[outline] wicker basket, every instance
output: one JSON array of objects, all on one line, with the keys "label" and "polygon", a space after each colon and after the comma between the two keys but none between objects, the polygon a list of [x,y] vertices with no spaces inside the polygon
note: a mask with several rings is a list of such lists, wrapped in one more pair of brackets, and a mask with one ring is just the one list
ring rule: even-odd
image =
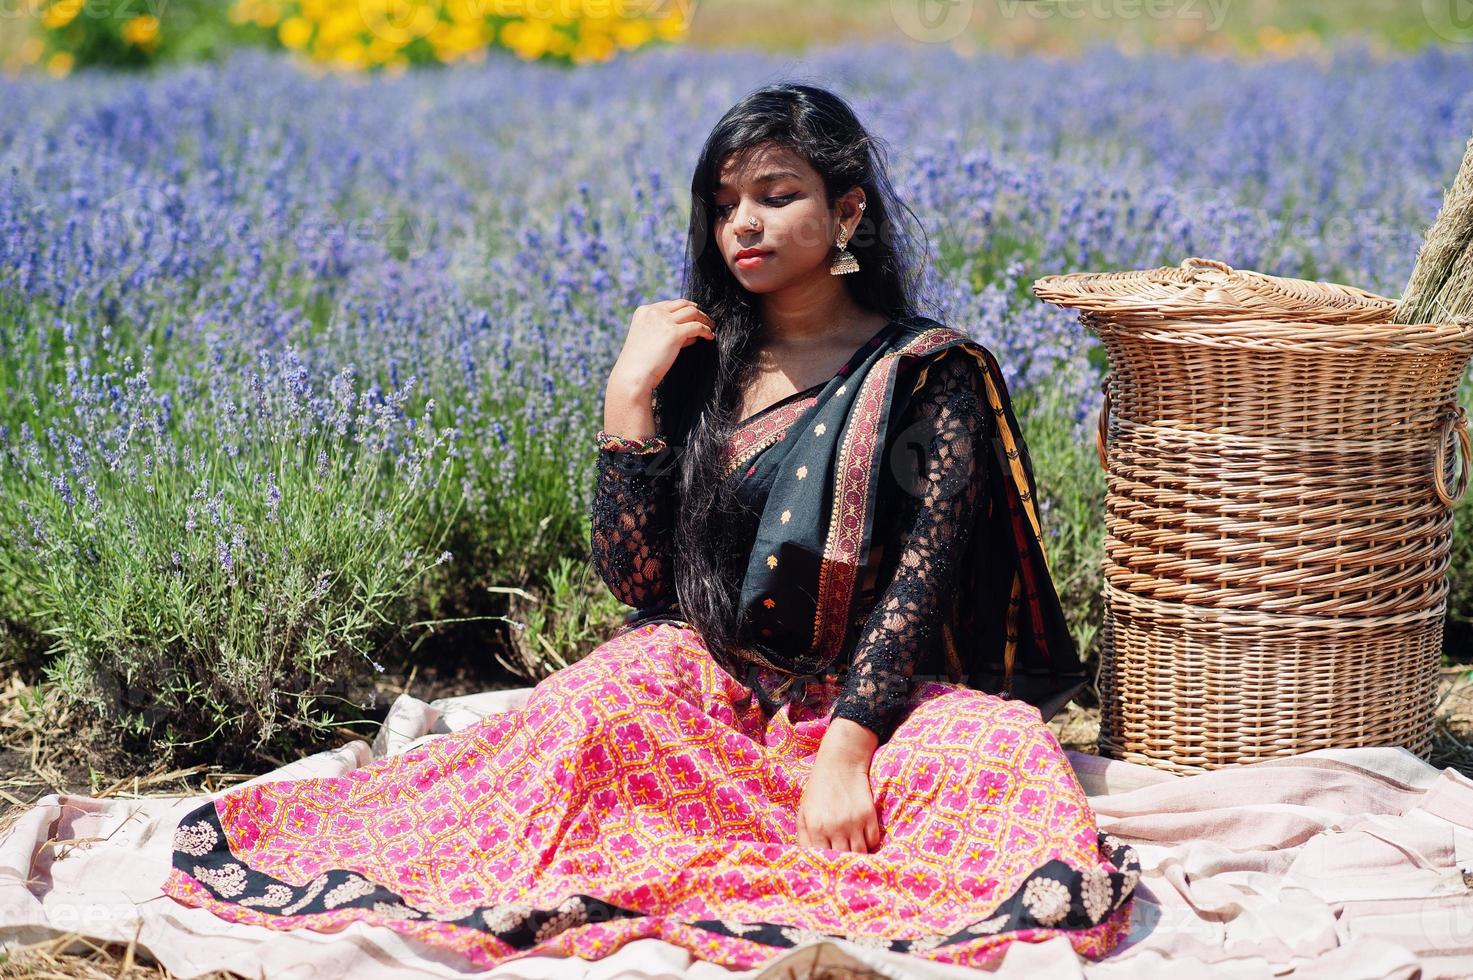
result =
[{"label": "wicker basket", "polygon": [[[1219,262],[1192,257],[1176,267],[1121,273],[1047,276],[1032,287],[1041,299],[1083,311],[1080,320],[1105,343],[1110,363],[1097,443],[1106,474],[1105,617],[1100,673],[1102,754],[1186,773],[1328,747],[1395,744],[1425,756],[1430,747],[1447,596],[1453,505],[1466,491],[1471,452],[1465,414],[1457,402],[1458,382],[1473,351],[1473,324],[1392,325],[1393,300],[1347,286],[1236,271]],[[1457,447],[1464,458],[1453,481]]]}]

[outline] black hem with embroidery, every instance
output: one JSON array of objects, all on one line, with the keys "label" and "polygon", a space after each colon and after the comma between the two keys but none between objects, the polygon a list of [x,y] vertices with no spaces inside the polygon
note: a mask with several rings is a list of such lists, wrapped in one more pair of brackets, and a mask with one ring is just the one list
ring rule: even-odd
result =
[{"label": "black hem with embroidery", "polygon": [[[276,916],[326,914],[357,908],[389,919],[434,921],[486,933],[518,950],[527,950],[565,930],[593,922],[650,915],[590,895],[570,892],[556,907],[542,908],[519,902],[472,906],[446,913],[417,907],[403,895],[348,869],[332,869],[299,886],[255,869],[232,853],[213,799],[188,813],[174,832],[172,867],[198,882],[213,898]],[[913,953],[976,940],[979,936],[1035,928],[1083,930],[1099,925],[1131,896],[1141,871],[1138,855],[1132,847],[1102,831],[1096,833],[1100,850],[1119,871],[1080,872],[1057,858],[1038,867],[989,915],[952,932],[913,939],[889,940],[880,947],[896,952]],[[810,932],[777,922],[694,919],[680,923],[718,934],[783,948],[799,945],[813,937]],[[874,944],[874,937],[823,934],[828,937]]]}]

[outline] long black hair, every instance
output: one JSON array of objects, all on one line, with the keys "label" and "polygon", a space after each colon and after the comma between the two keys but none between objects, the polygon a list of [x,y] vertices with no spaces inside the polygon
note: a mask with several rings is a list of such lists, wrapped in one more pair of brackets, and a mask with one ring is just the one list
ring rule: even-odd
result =
[{"label": "long black hair", "polygon": [[811,85],[787,82],[768,85],[751,92],[723,115],[706,139],[693,173],[683,295],[711,316],[716,325],[715,341],[698,341],[683,349],[657,388],[654,407],[662,430],[669,436],[679,470],[680,501],[674,534],[676,592],[683,617],[699,632],[718,663],[737,664],[743,660],[735,651],[745,642],[737,606],[751,546],[732,532],[745,522],[731,519],[741,505],[723,490],[721,452],[739,418],[742,391],[755,378],[757,341],[762,323],[758,299],[733,277],[713,236],[718,169],[729,153],[740,163],[747,154],[764,146],[779,145],[804,158],[822,176],[827,205],[857,185],[864,190],[866,207],[847,246],[859,262],[859,270],[841,277],[852,298],[863,308],[896,320],[914,315],[924,255],[900,218],[904,208],[923,239],[919,221],[897,198],[887,176],[884,144],[865,130],[848,104],[834,93]]}]

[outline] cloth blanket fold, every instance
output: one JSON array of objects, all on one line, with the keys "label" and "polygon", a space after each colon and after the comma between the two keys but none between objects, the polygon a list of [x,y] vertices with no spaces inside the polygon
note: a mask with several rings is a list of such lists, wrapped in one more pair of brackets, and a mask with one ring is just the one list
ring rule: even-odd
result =
[{"label": "cloth blanket fold", "polygon": [[[1178,776],[1131,763],[1068,753],[1102,828],[1136,846],[1144,869],[1130,935],[1112,955],[1099,962],[1081,961],[1065,939],[1012,944],[994,972],[1050,978],[1261,977],[1328,978],[1473,977],[1473,781],[1450,769],[1438,770],[1400,748],[1328,750],[1190,776]],[[30,806],[0,835],[0,943],[7,949],[71,932],[125,943],[134,938],[170,971],[186,979],[219,969],[268,978],[493,977],[773,978],[800,975],[819,965],[868,968],[890,976],[945,979],[984,973],[840,942],[814,942],[788,951],[759,968],[739,972],[695,959],[679,946],[654,939],[636,940],[598,962],[529,955],[486,971],[385,928],[355,924],[335,934],[232,924],[167,897],[158,888],[169,866],[172,833],[181,816],[211,797],[109,799],[51,793]],[[531,687],[424,702],[406,694],[396,700],[372,743],[363,740],[307,757],[251,781],[335,776],[525,703]]]}]

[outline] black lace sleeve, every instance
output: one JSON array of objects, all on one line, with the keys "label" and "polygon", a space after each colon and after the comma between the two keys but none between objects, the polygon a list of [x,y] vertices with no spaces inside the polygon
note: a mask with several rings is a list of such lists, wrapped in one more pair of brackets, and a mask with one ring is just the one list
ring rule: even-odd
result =
[{"label": "black lace sleeve", "polygon": [[977,507],[985,502],[987,468],[983,463],[990,425],[981,366],[964,351],[948,351],[932,364],[921,390],[915,394],[901,422],[897,438],[916,448],[908,471],[894,473],[902,489],[896,494],[895,534],[885,548],[895,550],[894,574],[875,600],[850,660],[847,680],[831,717],[846,717],[876,732],[882,744],[891,737],[909,693],[915,667],[936,639],[956,597],[959,567],[967,546]]},{"label": "black lace sleeve", "polygon": [[671,449],[655,453],[637,453],[600,447],[598,451],[597,476],[591,512],[591,557],[598,574],[622,603],[639,608],[650,607],[673,593],[672,554],[678,471]]}]

